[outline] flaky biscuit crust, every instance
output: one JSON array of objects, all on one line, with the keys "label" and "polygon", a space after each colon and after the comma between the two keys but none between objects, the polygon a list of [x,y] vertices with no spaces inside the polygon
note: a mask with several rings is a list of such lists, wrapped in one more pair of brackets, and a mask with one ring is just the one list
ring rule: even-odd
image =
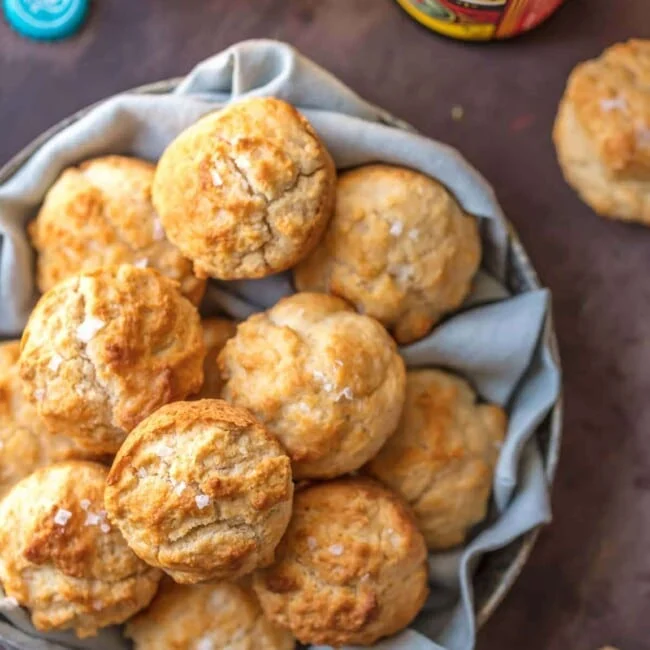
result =
[{"label": "flaky biscuit crust", "polygon": [[169,238],[192,260],[199,275],[227,279],[263,277],[289,268],[309,253],[318,240],[331,215],[335,189],[335,168],[329,154],[308,121],[288,103],[274,98],[252,98],[234,103],[220,111],[207,115],[178,136],[163,153],[156,172],[153,188],[153,200]]},{"label": "flaky biscuit crust", "polygon": [[405,368],[394,342],[381,325],[373,319],[356,313],[341,299],[323,294],[300,293],[283,299],[267,312],[254,315],[238,326],[236,336],[229,340],[219,356],[219,363],[224,381],[222,396],[227,400],[251,410],[281,442],[291,459],[295,478],[330,478],[356,470],[376,454],[397,425],[405,395]]},{"label": "flaky biscuit crust", "polygon": [[558,110],[553,136],[560,164],[566,180],[580,195],[583,200],[602,216],[648,224],[650,218],[650,41],[631,40],[606,49],[599,58],[581,63],[572,72]]},{"label": "flaky biscuit crust", "polygon": [[270,622],[263,614],[252,588],[238,584],[223,582],[216,584],[185,586],[168,581],[163,584],[151,605],[127,624],[126,635],[134,641],[135,650],[185,650],[189,648],[211,648],[215,650],[294,650],[295,641],[291,633]]},{"label": "flaky biscuit crust", "polygon": [[36,219],[28,226],[32,242],[38,253],[37,266],[37,279],[40,290],[44,293],[62,280],[74,275],[102,267],[123,264],[137,264],[152,267],[179,283],[183,294],[195,304],[200,303],[205,287],[205,281],[194,276],[191,262],[182,256],[179,250],[168,241],[151,203],[151,188],[154,176],[155,166],[142,160],[120,156],[107,156],[89,160],[79,166],[66,169],[50,189]]},{"label": "flaky biscuit crust", "polygon": [[467,382],[447,372],[427,369],[407,372],[406,402],[397,431],[365,469],[367,473],[384,483],[408,502],[431,550],[447,549],[464,542],[469,529],[485,518],[496,464],[507,425],[506,413],[499,406],[477,403],[475,393]]},{"label": "flaky biscuit crust", "polygon": [[218,355],[228,340],[236,334],[236,325],[233,321],[222,318],[202,319],[203,338],[206,354],[203,369],[204,378],[201,390],[193,399],[212,399],[220,397],[223,383],[217,362]]},{"label": "flaky biscuit crust", "polygon": [[97,453],[115,453],[129,431],[140,421],[165,403],[180,399],[201,389],[204,351],[200,321],[196,308],[180,294],[176,284],[153,270],[124,266],[100,269],[65,280],[42,296],[29,319],[21,341],[20,371],[25,393],[51,432],[63,430],[86,448]]},{"label": "flaky biscuit crust", "polygon": [[95,454],[82,448],[76,441],[60,432],[55,435],[51,435],[38,416],[35,408],[24,396],[18,370],[18,362],[20,351],[20,341],[0,342],[0,499],[17,482],[37,468],[59,460],[76,459],[95,459]]},{"label": "flaky biscuit crust", "polygon": [[293,516],[289,528],[278,549],[276,563],[255,575],[254,586],[266,615],[272,620],[290,629],[301,642],[333,645],[354,644],[369,645],[406,627],[419,612],[427,596],[427,571],[425,542],[406,506],[395,495],[369,479],[353,478],[315,484],[296,493]]},{"label": "flaky biscuit crust", "polygon": [[156,591],[161,573],[138,559],[128,547],[118,530],[107,524],[103,507],[104,484],[108,471],[104,466],[86,461],[69,461],[40,469],[16,484],[0,504],[0,580],[7,595],[14,598],[31,612],[32,622],[40,630],[73,629],[80,638],[95,635],[99,628],[123,622],[149,603]]},{"label": "flaky biscuit crust", "polygon": [[405,344],[424,336],[444,314],[458,307],[467,295],[480,262],[481,252],[477,221],[464,213],[456,201],[440,183],[420,173],[404,168],[378,164],[363,166],[340,175],[337,187],[336,206],[325,235],[310,256],[294,269],[295,285],[301,291],[321,291],[340,296],[353,304],[361,312],[378,319],[392,332],[399,343]]},{"label": "flaky biscuit crust", "polygon": [[234,579],[272,562],[275,549],[290,519],[293,487],[289,460],[278,443],[250,413],[219,400],[201,400],[192,402],[178,402],[163,407],[140,424],[127,438],[116,457],[109,476],[105,498],[106,508],[136,554],[150,564],[162,568],[178,582],[188,584],[219,579]]}]

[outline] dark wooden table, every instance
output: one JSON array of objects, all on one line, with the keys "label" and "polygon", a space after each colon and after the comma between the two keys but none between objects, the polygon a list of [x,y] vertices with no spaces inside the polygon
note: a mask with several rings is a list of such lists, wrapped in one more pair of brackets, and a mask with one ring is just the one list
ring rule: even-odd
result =
[{"label": "dark wooden table", "polygon": [[[428,135],[455,145],[491,180],[510,219],[514,222],[544,282],[552,289],[565,372],[566,418],[562,457],[554,494],[555,522],[543,533],[530,561],[513,591],[480,634],[478,650],[592,650],[611,643],[624,650],[650,649],[650,274],[650,230],[603,221],[582,205],[560,177],[550,139],[552,121],[567,73],[577,61],[597,54],[607,44],[633,36],[650,37],[650,5],[647,0],[570,0],[565,8],[535,33],[504,45],[466,45],[435,36],[411,21],[391,0],[106,0],[96,2],[90,21],[80,35],[67,42],[49,45],[24,41],[0,23],[0,164],[50,125],[79,108],[128,87],[185,73],[199,60],[239,40],[254,37],[285,39],[333,72],[367,98],[408,121]],[[464,119],[455,122],[449,113],[455,104],[464,108]]]}]

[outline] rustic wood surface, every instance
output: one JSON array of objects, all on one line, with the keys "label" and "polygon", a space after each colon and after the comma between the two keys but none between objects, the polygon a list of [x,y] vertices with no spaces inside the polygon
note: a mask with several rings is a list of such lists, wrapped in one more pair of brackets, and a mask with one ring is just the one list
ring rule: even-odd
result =
[{"label": "rustic wood surface", "polygon": [[[560,176],[550,139],[553,116],[569,70],[579,60],[593,56],[610,43],[633,36],[650,37],[650,6],[647,0],[570,0],[563,10],[535,33],[503,45],[468,45],[438,37],[411,21],[392,0],[116,0],[95,2],[89,23],[77,37],[58,44],[40,44],[21,39],[0,22],[0,164],[49,126],[83,106],[129,87],[185,73],[199,60],[239,40],[256,37],[286,39],[368,98],[416,126],[423,132],[458,147],[493,183],[506,213],[514,223],[544,282],[551,288],[565,371],[566,418],[562,457],[554,494],[555,523],[545,530],[519,582],[480,634],[478,650],[541,650],[596,649],[609,643],[623,650],[650,649],[650,346],[647,341],[650,318],[650,230],[603,221],[582,205]],[[463,120],[451,119],[452,106],[463,106]]]}]

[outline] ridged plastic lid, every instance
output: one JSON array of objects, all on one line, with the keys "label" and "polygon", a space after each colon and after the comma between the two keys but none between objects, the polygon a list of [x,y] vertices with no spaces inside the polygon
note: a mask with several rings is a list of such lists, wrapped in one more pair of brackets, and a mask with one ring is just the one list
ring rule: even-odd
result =
[{"label": "ridged plastic lid", "polygon": [[53,40],[62,39],[72,35],[81,27],[88,13],[89,5],[89,0],[2,0],[3,7],[6,19],[12,28],[22,35],[31,38],[41,40]]}]

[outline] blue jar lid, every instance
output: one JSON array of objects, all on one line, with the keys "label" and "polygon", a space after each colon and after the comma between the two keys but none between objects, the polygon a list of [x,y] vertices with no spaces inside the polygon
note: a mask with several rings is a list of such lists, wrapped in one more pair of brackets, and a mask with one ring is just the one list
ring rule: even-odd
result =
[{"label": "blue jar lid", "polygon": [[87,15],[89,6],[89,0],[2,0],[6,20],[20,34],[37,40],[55,40],[65,38],[75,33],[82,25]]}]

